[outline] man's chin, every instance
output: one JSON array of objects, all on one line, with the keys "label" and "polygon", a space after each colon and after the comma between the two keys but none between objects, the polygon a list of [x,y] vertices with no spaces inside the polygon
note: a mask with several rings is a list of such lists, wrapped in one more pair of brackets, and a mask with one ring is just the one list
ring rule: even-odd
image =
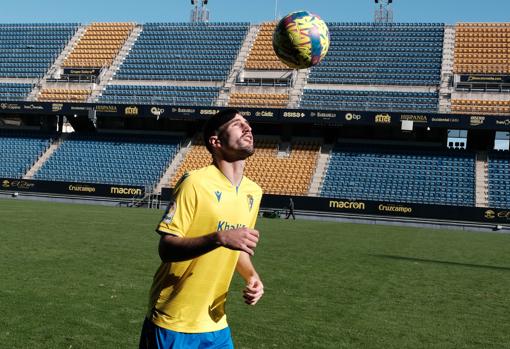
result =
[{"label": "man's chin", "polygon": [[254,147],[250,147],[250,148],[241,149],[241,151],[239,153],[243,160],[249,157],[254,154],[255,150]]},{"label": "man's chin", "polygon": [[240,149],[233,154],[225,158],[227,161],[232,162],[246,159],[252,155],[253,155],[255,151],[254,147],[250,147],[248,148],[244,148]]}]

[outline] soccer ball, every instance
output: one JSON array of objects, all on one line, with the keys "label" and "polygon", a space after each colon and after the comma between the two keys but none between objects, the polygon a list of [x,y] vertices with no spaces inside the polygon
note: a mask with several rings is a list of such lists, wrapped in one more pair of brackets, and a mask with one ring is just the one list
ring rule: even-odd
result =
[{"label": "soccer ball", "polygon": [[288,14],[277,25],[273,34],[273,47],[276,55],[283,63],[292,68],[302,69],[311,67],[319,63],[325,56],[329,48],[330,42],[329,30],[325,22],[318,16],[307,11],[299,11]]}]

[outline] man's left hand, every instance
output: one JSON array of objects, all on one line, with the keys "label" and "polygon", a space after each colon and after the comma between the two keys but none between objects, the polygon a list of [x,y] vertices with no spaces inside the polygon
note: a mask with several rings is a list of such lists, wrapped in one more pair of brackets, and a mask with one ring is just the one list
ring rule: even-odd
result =
[{"label": "man's left hand", "polygon": [[252,277],[248,282],[244,290],[243,291],[243,298],[245,299],[245,303],[249,305],[255,305],[260,299],[264,293],[264,287],[261,280],[260,279],[256,277]]}]

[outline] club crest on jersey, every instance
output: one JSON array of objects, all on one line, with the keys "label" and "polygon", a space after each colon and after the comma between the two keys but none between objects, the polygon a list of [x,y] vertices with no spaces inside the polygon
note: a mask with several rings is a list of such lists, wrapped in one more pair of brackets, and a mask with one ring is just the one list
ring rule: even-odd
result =
[{"label": "club crest on jersey", "polygon": [[175,201],[171,201],[169,205],[163,218],[163,223],[168,224],[170,224],[172,221],[176,211],[177,205]]},{"label": "club crest on jersey", "polygon": [[250,211],[252,210],[254,202],[254,198],[253,197],[251,194],[247,194],[247,198],[249,210]]},{"label": "club crest on jersey", "polygon": [[223,193],[219,191],[215,191],[214,193],[218,201],[219,202],[220,202],[222,194]]}]

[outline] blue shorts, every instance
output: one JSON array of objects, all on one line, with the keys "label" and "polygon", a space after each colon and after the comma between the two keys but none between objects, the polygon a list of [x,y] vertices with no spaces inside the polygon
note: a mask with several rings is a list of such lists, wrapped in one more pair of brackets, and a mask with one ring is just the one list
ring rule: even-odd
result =
[{"label": "blue shorts", "polygon": [[229,327],[218,331],[201,333],[184,333],[168,330],[157,326],[147,319],[145,319],[142,330],[139,346],[140,349],[226,349],[234,349]]}]

